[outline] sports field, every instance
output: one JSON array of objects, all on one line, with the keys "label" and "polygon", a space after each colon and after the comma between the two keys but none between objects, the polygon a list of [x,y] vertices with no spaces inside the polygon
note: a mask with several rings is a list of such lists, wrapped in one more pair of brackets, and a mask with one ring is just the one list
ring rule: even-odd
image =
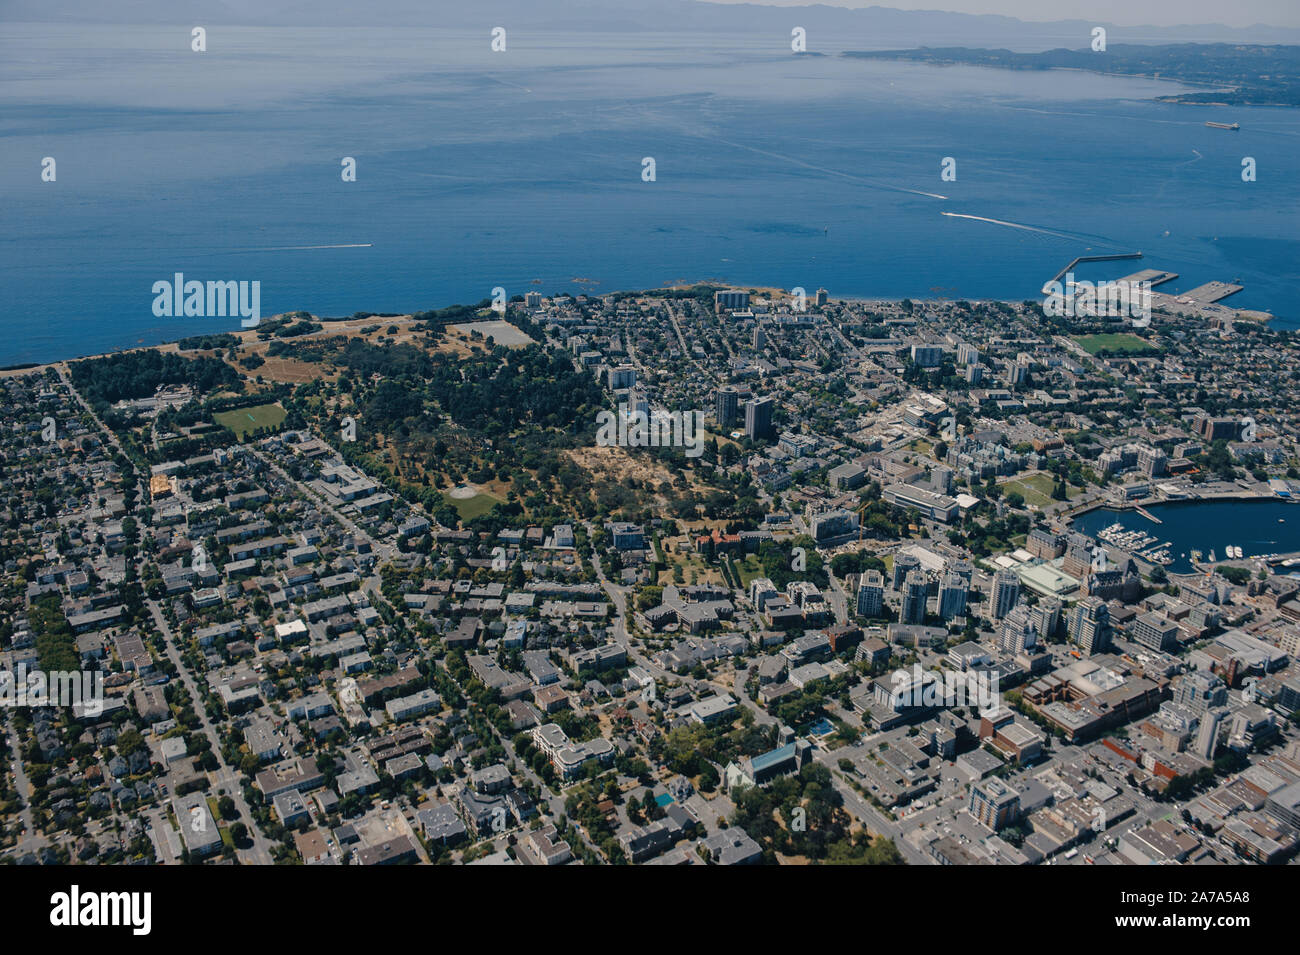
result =
[{"label": "sports field", "polygon": [[1103,351],[1118,354],[1133,354],[1159,351],[1137,335],[1123,333],[1106,333],[1081,336],[1073,336],[1073,339],[1091,355],[1096,355]]},{"label": "sports field", "polygon": [[232,430],[241,441],[260,427],[275,428],[286,418],[286,411],[277,403],[272,403],[233,410],[214,414],[213,418],[216,423]]}]

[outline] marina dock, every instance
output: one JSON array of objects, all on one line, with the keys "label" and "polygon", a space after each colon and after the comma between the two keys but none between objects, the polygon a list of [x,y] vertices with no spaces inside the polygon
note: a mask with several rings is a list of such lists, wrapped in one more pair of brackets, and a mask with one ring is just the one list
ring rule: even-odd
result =
[{"label": "marina dock", "polygon": [[1082,263],[1136,259],[1143,258],[1143,253],[1140,251],[1131,253],[1122,253],[1088,256],[1078,256],[1061,269],[1050,279],[1044,285],[1044,289],[1053,282],[1058,281],[1077,266]]},{"label": "marina dock", "polygon": [[1180,301],[1185,301],[1201,304],[1212,304],[1239,292],[1244,288],[1244,286],[1216,281],[1211,281],[1177,296]]},{"label": "marina dock", "polygon": [[1153,288],[1158,285],[1173,281],[1179,277],[1177,273],[1154,269],[1146,269],[1123,277],[1116,281],[1133,285],[1144,283]]}]

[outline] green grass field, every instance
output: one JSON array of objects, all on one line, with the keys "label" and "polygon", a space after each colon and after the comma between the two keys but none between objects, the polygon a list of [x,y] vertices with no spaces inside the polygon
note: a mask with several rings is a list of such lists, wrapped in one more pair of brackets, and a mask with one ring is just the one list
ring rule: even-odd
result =
[{"label": "green grass field", "polygon": [[464,499],[458,499],[447,497],[448,502],[456,509],[462,521],[468,521],[489,512],[495,504],[499,503],[499,499],[487,494],[479,493],[472,497]]},{"label": "green grass field", "polygon": [[1096,355],[1103,351],[1114,353],[1133,354],[1148,352],[1153,353],[1159,351],[1137,335],[1124,333],[1108,333],[1082,336],[1073,336],[1073,340],[1086,350],[1090,355]]},{"label": "green grass field", "polygon": [[734,560],[734,565],[740,576],[743,588],[747,591],[751,582],[755,579],[763,576],[763,570],[757,554],[746,554],[743,560]]},{"label": "green grass field", "polygon": [[233,410],[214,414],[213,418],[216,423],[233,431],[240,441],[260,427],[275,428],[286,418],[286,411],[277,403],[272,403]]},{"label": "green grass field", "polygon": [[[1004,495],[1014,491],[1020,493],[1027,504],[1043,507],[1052,503],[1051,492],[1054,484],[1050,476],[1042,474],[1035,474],[1000,485]],[[1067,495],[1072,493],[1067,483]],[[1079,493],[1075,489],[1074,494]]]}]

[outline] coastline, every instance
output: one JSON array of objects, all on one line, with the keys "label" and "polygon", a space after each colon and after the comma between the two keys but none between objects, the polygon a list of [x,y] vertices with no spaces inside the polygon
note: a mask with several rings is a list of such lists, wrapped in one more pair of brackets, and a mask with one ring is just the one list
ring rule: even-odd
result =
[{"label": "coastline", "polygon": [[[900,50],[844,50],[839,54],[843,58],[915,63],[937,67],[968,67],[1021,72],[1061,71],[1124,79],[1137,79],[1159,83],[1175,83],[1189,88],[1184,92],[1153,95],[1150,101],[1178,105],[1220,108],[1300,108],[1300,101],[1288,100],[1283,96],[1278,99],[1258,99],[1261,93],[1267,96],[1271,90],[1234,80],[1223,82],[1182,76],[1170,71],[1125,71],[1082,65],[1042,62],[1031,59],[1063,54],[1067,56],[1088,53],[1086,49],[1063,49],[1010,54],[1024,59],[1016,63],[991,54],[1008,53],[984,47],[920,47]],[[1195,44],[1130,44],[1135,47],[1147,47],[1157,50],[1173,46],[1186,46]],[[1236,101],[1201,99],[1195,97],[1220,93]],[[1251,47],[1290,46],[1286,44],[1243,44]]]},{"label": "coastline", "polygon": [[[152,345],[135,345],[101,353],[62,358],[42,363],[26,363],[0,368],[0,378],[13,377],[43,371],[77,362],[100,359],[116,355],[152,350],[169,353],[191,352],[196,355],[218,351],[222,349],[203,348],[182,350],[179,344],[191,335],[177,339]],[[352,334],[367,326],[409,323],[413,321],[411,314],[395,315],[382,315],[373,314],[363,318],[348,317],[326,318],[310,315],[310,320],[325,325],[321,330],[283,340],[294,341],[340,334]],[[239,338],[239,348],[263,343],[257,338],[258,328],[236,328],[225,332],[213,332],[208,335],[226,334]],[[265,317],[268,322],[287,317],[301,315],[301,309]]]},{"label": "coastline", "polygon": [[[263,343],[258,337],[259,328],[238,328],[185,336],[154,344],[139,344],[91,354],[62,357],[44,362],[26,362],[0,367],[0,379],[33,373],[74,362],[104,358],[113,355],[149,350],[180,353],[180,343],[190,338],[215,335],[229,335],[238,338],[240,348]],[[411,323],[415,313],[364,313],[364,317],[348,316],[319,316],[302,308],[266,316],[265,322],[294,318],[303,318],[323,325],[323,329],[283,340],[294,341],[340,334],[354,334],[366,326]],[[678,278],[653,287],[614,289],[602,292],[576,291],[566,294],[599,297],[606,295],[651,295],[668,291],[682,291],[698,287],[723,288],[742,288],[777,301],[791,297],[791,290],[777,287],[726,281],[715,277],[692,280]],[[1031,297],[964,297],[948,295],[884,297],[851,294],[830,296],[833,301],[869,305],[885,305],[907,300],[917,303],[945,304],[964,301],[974,304],[996,304],[1018,305],[1035,299]],[[1277,315],[1257,309],[1232,309],[1234,321],[1247,321],[1267,326]],[[1140,253],[1075,258],[1071,265],[1084,261],[1136,258]],[[213,349],[184,349],[200,355]],[[1179,314],[1156,308],[1166,314]],[[599,280],[585,279],[591,284]],[[461,303],[451,303],[448,308]]]}]

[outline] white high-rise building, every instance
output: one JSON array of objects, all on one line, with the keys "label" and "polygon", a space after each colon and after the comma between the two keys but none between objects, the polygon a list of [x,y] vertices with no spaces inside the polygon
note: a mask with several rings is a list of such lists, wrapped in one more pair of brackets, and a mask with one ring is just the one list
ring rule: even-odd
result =
[{"label": "white high-rise building", "polygon": [[1207,711],[1202,715],[1194,746],[1195,754],[1205,760],[1212,760],[1218,743],[1220,725],[1229,712],[1226,708],[1217,708]]},{"label": "white high-rise building", "polygon": [[968,593],[966,581],[961,577],[953,573],[946,574],[940,583],[938,594],[938,612],[946,622],[966,613]]},{"label": "white high-rise building", "polygon": [[859,577],[856,604],[856,611],[858,615],[871,618],[878,618],[884,616],[884,579],[880,571],[874,569],[863,572]]},{"label": "white high-rise building", "polygon": [[999,646],[1004,652],[1019,653],[1037,645],[1037,631],[1028,607],[1018,606],[1011,609],[1003,620],[999,633]]},{"label": "white high-rise building", "polygon": [[991,592],[991,610],[994,620],[1002,620],[1018,604],[1020,593],[1020,581],[1017,574],[1009,570],[1002,570],[995,575]]}]

